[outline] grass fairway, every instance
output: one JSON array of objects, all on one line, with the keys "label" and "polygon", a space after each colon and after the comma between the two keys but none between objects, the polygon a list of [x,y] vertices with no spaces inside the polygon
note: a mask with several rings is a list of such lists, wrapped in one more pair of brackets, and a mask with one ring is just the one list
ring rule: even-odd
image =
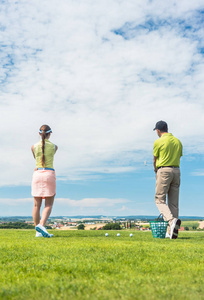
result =
[{"label": "grass fairway", "polygon": [[34,230],[0,230],[0,299],[33,299],[37,300],[58,299],[102,299],[106,300],[115,299],[204,299],[204,232],[181,232],[178,240],[160,239],[153,239],[150,232],[133,232],[133,238],[129,237],[130,231],[120,231],[121,237],[116,237],[117,231],[109,231],[109,237],[104,237],[105,231],[53,231],[54,239],[36,238]]}]

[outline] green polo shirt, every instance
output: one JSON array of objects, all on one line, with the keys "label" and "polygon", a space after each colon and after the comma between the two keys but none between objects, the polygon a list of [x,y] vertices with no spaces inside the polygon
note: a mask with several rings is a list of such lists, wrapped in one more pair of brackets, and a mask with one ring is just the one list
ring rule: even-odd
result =
[{"label": "green polo shirt", "polygon": [[157,158],[156,162],[156,166],[157,168],[163,166],[172,166],[179,167],[180,163],[180,157],[183,155],[182,150],[182,145],[180,141],[180,140],[175,137],[170,133],[164,133],[161,137],[154,142],[153,153],[153,155]]}]

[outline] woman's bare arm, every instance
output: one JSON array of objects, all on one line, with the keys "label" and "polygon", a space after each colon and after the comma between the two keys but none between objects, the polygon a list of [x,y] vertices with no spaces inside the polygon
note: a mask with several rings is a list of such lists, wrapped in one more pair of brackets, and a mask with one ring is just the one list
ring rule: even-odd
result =
[{"label": "woman's bare arm", "polygon": [[34,149],[34,145],[32,145],[31,150],[33,154],[34,158],[35,158]]}]

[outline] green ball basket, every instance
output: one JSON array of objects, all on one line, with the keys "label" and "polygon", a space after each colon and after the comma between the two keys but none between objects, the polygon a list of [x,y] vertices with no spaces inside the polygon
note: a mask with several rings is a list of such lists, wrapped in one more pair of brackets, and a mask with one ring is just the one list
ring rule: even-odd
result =
[{"label": "green ball basket", "polygon": [[162,215],[160,215],[156,220],[148,222],[150,223],[150,225],[153,237],[154,238],[165,238],[166,233],[167,229],[168,222],[163,220],[163,217],[159,217]]}]

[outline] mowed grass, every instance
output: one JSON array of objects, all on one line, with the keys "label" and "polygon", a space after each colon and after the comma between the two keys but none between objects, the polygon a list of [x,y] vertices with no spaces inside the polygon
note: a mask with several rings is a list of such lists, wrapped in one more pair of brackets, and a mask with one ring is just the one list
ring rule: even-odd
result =
[{"label": "mowed grass", "polygon": [[181,232],[178,240],[160,239],[153,239],[150,232],[133,232],[133,237],[129,237],[130,231],[120,231],[120,237],[116,237],[117,231],[109,231],[109,236],[105,237],[105,231],[51,231],[55,237],[50,239],[42,238],[35,238],[35,230],[0,230],[0,299],[29,299],[42,300],[71,299],[149,299],[204,299],[204,232]]}]

